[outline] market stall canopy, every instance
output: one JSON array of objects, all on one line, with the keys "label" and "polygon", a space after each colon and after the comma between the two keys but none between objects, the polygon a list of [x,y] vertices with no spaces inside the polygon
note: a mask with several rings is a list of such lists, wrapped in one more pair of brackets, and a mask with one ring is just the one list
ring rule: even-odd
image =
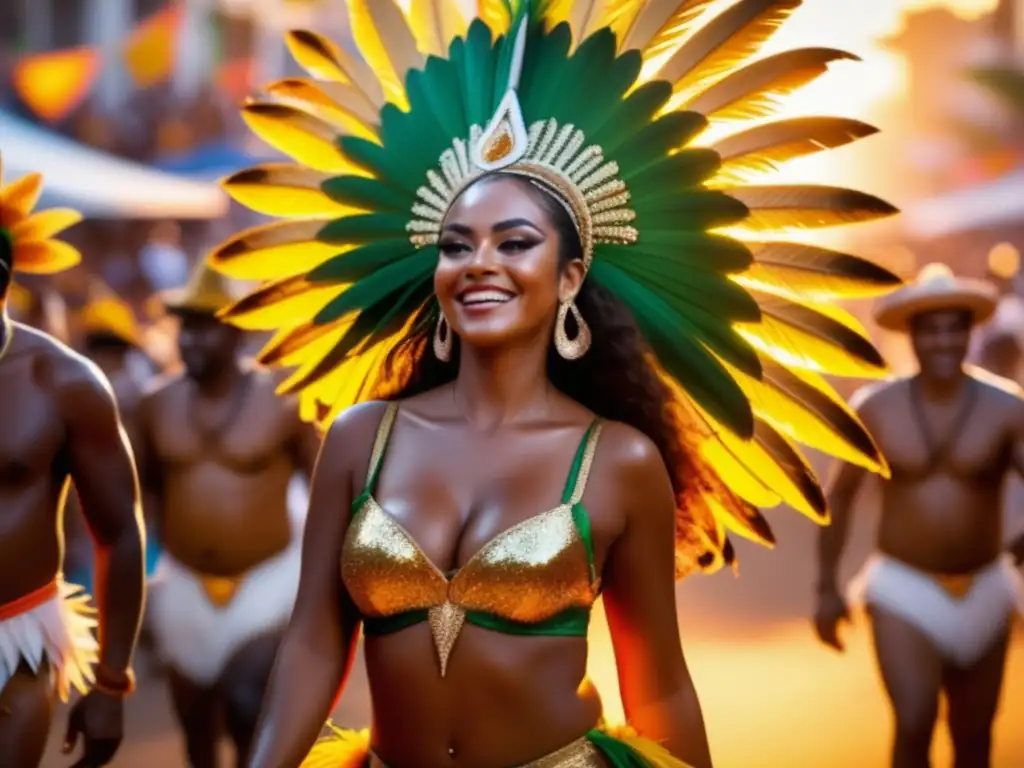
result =
[{"label": "market stall canopy", "polygon": [[929,239],[989,228],[1024,223],[1024,168],[985,183],[923,200],[906,209],[902,218],[907,234],[918,239]]},{"label": "market stall canopy", "polygon": [[89,218],[122,219],[213,219],[226,215],[229,199],[215,183],[186,179],[92,149],[0,110],[0,149],[3,153],[5,176],[9,179],[31,172],[41,172],[45,178],[44,206],[63,205],[78,209]]}]

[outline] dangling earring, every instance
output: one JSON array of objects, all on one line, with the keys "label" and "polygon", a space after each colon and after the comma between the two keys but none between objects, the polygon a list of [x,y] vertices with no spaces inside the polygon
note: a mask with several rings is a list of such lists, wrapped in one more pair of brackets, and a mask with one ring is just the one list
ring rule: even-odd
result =
[{"label": "dangling earring", "polygon": [[440,312],[433,340],[433,347],[434,353],[438,360],[446,363],[450,360],[452,344],[452,332],[444,314]]},{"label": "dangling earring", "polygon": [[[589,327],[575,304],[574,300],[571,299],[560,303],[556,321],[554,342],[557,351],[561,357],[567,360],[575,360],[583,356],[589,349],[592,339]],[[568,316],[571,313],[577,325],[576,338],[569,339],[567,328]]]}]

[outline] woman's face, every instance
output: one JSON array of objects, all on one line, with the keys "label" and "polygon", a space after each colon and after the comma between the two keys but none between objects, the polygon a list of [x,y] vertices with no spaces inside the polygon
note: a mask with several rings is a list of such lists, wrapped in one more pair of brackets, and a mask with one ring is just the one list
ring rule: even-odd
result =
[{"label": "woman's face", "polygon": [[440,255],[434,281],[435,292],[446,317],[463,344],[483,348],[550,339],[558,303],[576,295],[584,275],[582,262],[574,261],[562,269],[559,264],[560,237],[546,211],[518,181],[505,178],[483,180],[468,188],[453,205],[444,223],[439,243]]}]

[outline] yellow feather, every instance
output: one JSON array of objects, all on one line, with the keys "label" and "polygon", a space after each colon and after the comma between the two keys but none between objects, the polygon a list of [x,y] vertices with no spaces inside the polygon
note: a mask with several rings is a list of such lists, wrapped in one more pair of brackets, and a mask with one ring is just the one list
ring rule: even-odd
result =
[{"label": "yellow feather", "polygon": [[755,260],[742,275],[745,285],[797,298],[826,302],[831,300],[873,297],[890,291],[903,284],[899,277],[880,266],[861,258],[809,244],[781,242],[746,242]]},{"label": "yellow feather", "polygon": [[303,276],[287,278],[268,284],[222,310],[217,315],[224,321],[244,330],[276,330],[283,327],[293,327],[310,320],[328,303],[346,290],[347,285],[309,283]]},{"label": "yellow feather", "polygon": [[281,366],[292,366],[300,364],[313,344],[323,337],[332,332],[343,322],[351,322],[350,318],[344,317],[329,324],[317,324],[311,321],[292,327],[287,327],[277,331],[258,353],[257,359],[261,364],[274,367]]},{"label": "yellow feather", "polygon": [[606,728],[608,734],[619,740],[640,756],[640,763],[649,768],[692,768],[687,764],[675,757],[662,745],[652,740],[641,737],[631,728],[623,726],[615,728]]},{"label": "yellow feather", "polygon": [[37,203],[42,191],[42,176],[38,173],[29,173],[0,190],[0,226],[12,227],[26,217]]},{"label": "yellow feather", "polygon": [[317,83],[301,78],[288,78],[269,84],[264,90],[281,102],[294,104],[304,111],[323,118],[334,125],[342,135],[352,135],[371,140],[378,140],[379,112],[362,98],[361,94],[351,85],[339,83]]},{"label": "yellow feather", "polygon": [[836,303],[828,301],[815,301],[803,296],[793,296],[784,291],[777,290],[773,287],[763,288],[748,281],[744,273],[728,276],[735,282],[752,292],[755,296],[769,294],[810,309],[840,324],[854,333],[869,341],[870,335],[860,320]]},{"label": "yellow feather", "polygon": [[301,763],[300,768],[363,768],[366,764],[369,756],[370,740],[369,730],[353,731],[342,730],[328,723],[333,733],[317,741],[313,748]]},{"label": "yellow feather", "polygon": [[372,105],[379,109],[385,102],[382,86],[373,70],[363,61],[350,55],[328,38],[308,30],[293,30],[288,32],[285,39],[290,52],[297,63],[314,78],[349,84],[357,88]]},{"label": "yellow feather", "polygon": [[739,334],[758,350],[788,367],[799,368],[830,375],[876,379],[885,377],[889,372],[884,365],[875,365],[851,354],[837,344],[806,328],[765,312],[759,322],[738,324],[736,329]]},{"label": "yellow feather", "polygon": [[349,0],[350,25],[354,39],[363,57],[380,79],[386,99],[405,111],[409,107],[404,87],[405,76],[409,69],[421,69],[425,62],[423,55],[418,51],[415,40],[402,11],[393,0]]},{"label": "yellow feather", "polygon": [[254,102],[242,108],[242,117],[253,132],[267,143],[300,163],[316,170],[334,174],[349,173],[353,166],[345,157],[337,143],[342,132],[322,118],[293,106],[276,103]]},{"label": "yellow feather", "polygon": [[505,34],[511,25],[511,18],[504,0],[478,0],[476,16],[486,23],[495,37]]},{"label": "yellow feather", "polygon": [[320,184],[329,176],[297,165],[285,164],[264,164],[234,174],[221,182],[224,189],[237,202],[255,211],[266,215],[284,218],[329,219],[360,212],[334,201],[320,190]]},{"label": "yellow feather", "polygon": [[803,0],[740,0],[713,20],[698,30],[674,53],[667,59],[654,76],[672,83],[677,94],[665,108],[667,112],[688,100],[698,91],[719,79],[757,53],[763,45]]},{"label": "yellow feather", "polygon": [[810,185],[780,185],[776,186],[753,186],[724,188],[725,192],[746,205],[749,210],[747,218],[727,230],[740,239],[756,238],[768,232],[800,231],[870,221],[894,215],[898,210],[885,201],[862,192],[834,187]]},{"label": "yellow feather", "polygon": [[321,220],[275,222],[244,230],[218,246],[208,257],[208,265],[227,276],[244,280],[267,280],[306,273],[333,256],[345,251],[350,247],[324,243],[315,238],[323,225]]},{"label": "yellow feather", "polygon": [[679,107],[705,114],[712,128],[721,124],[765,118],[773,114],[783,106],[786,97],[814,81],[826,72],[830,63],[843,60],[859,61],[858,57],[836,49],[815,48],[790,51],[763,58],[732,73],[681,103]]},{"label": "yellow feather", "polygon": [[63,271],[77,265],[81,262],[81,254],[74,246],[59,240],[45,239],[37,241],[15,243],[13,251],[13,262],[15,271],[24,274],[52,274]]},{"label": "yellow feather", "polygon": [[642,52],[646,61],[655,61],[676,50],[693,29],[694,23],[716,0],[649,0],[634,17],[621,46],[623,50],[637,49]]},{"label": "yellow feather", "polygon": [[723,163],[708,184],[716,187],[747,183],[756,178],[776,172],[788,161],[836,148],[876,133],[877,129],[860,121],[836,117],[812,117],[791,119],[759,126],[732,135],[715,142],[710,148],[719,153]]},{"label": "yellow feather", "polygon": [[424,54],[446,57],[451,40],[465,35],[467,28],[466,21],[454,0],[411,0],[409,12],[410,25],[420,51]]},{"label": "yellow feather", "polygon": [[[831,420],[821,411],[803,403],[775,385],[773,377],[767,373],[761,381],[745,374],[724,361],[720,361],[737,382],[750,401],[754,412],[781,432],[796,441],[830,455],[876,472],[884,473],[885,465],[876,447],[870,456],[855,445],[853,439],[862,438],[867,434],[864,426],[837,394],[819,376],[816,383],[824,386],[814,386],[809,379],[800,376],[800,381],[824,396],[839,419],[847,418],[859,429],[860,435],[846,435],[841,425]],[[768,363],[765,367],[770,371],[774,364]]]},{"label": "yellow feather", "polygon": [[20,241],[35,241],[50,238],[83,220],[81,212],[68,208],[53,208],[33,213],[13,226],[10,231],[11,238],[16,244]]}]

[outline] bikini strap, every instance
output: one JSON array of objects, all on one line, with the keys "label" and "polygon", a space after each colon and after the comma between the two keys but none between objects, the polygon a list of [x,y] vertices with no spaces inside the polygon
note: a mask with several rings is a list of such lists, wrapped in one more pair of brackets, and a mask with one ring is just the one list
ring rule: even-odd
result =
[{"label": "bikini strap", "polygon": [[585,491],[603,424],[600,419],[595,419],[589,427],[579,445],[568,477],[563,496],[563,503],[574,505],[580,504]]},{"label": "bikini strap", "polygon": [[389,402],[386,410],[378,427],[367,473],[364,493],[374,493],[379,475],[384,459],[389,439],[399,408],[397,402]]}]

